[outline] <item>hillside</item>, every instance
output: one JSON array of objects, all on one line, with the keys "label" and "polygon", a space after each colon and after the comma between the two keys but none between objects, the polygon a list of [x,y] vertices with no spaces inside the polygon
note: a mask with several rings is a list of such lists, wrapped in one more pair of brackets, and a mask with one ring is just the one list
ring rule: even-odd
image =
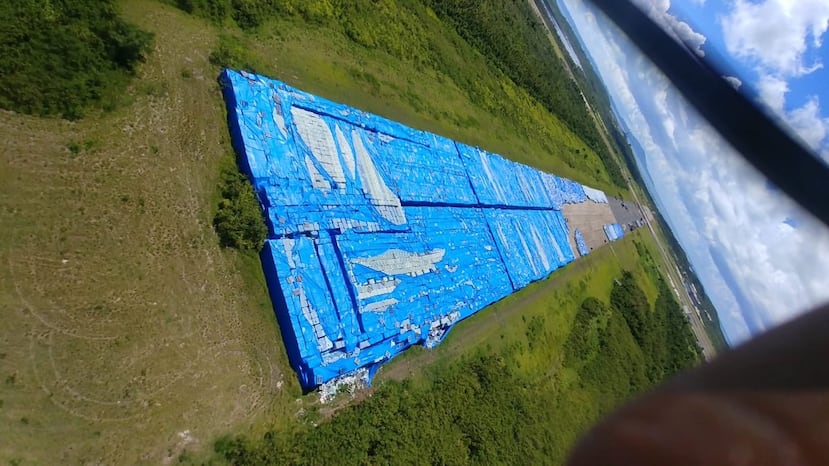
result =
[{"label": "hillside", "polygon": [[[19,464],[155,464],[210,457],[215,439],[228,435],[261,440],[263,432],[303,432],[329,414],[311,396],[303,396],[287,361],[256,255],[222,248],[212,225],[219,198],[220,173],[233,163],[217,76],[222,63],[248,67],[320,95],[497,152],[521,162],[613,192],[625,191],[612,183],[600,156],[571,126],[511,78],[444,19],[414,0],[384,1],[367,10],[328,13],[307,8],[329,2],[306,2],[305,7],[250,23],[228,11],[202,14],[198,7],[227,3],[137,0],[118,4],[118,16],[153,38],[143,57],[111,87],[119,97],[111,106],[104,98],[81,103],[83,117],[74,121],[0,111],[0,301],[3,317],[0,327],[0,461]],[[389,377],[405,368],[417,369],[413,384],[445,383],[440,367],[479,352],[507,355],[518,367],[516,375],[499,369],[497,383],[533,383],[555,409],[537,425],[552,426],[560,442],[550,454],[559,459],[581,429],[632,391],[602,392],[595,380],[580,381],[579,370],[565,367],[563,349],[582,303],[593,296],[609,307],[611,289],[624,270],[632,270],[652,310],[658,301],[660,279],[643,266],[634,241],[652,248],[649,238],[640,232],[459,325],[439,352],[410,354],[388,369]],[[614,317],[621,345],[642,357],[619,319]],[[544,344],[529,346],[527,332],[544,335]],[[401,393],[396,381],[377,392]],[[233,459],[232,451],[220,448],[223,457]],[[348,18],[366,21],[356,26]]]},{"label": "hillside", "polygon": [[157,463],[185,448],[209,446],[212,436],[254,421],[277,406],[288,406],[300,392],[291,374],[285,374],[284,349],[274,342],[277,330],[256,259],[221,250],[211,226],[219,167],[230,154],[223,108],[208,58],[217,36],[199,21],[155,3],[136,3],[124,8],[124,15],[156,35],[155,44],[125,93],[133,102],[106,113],[94,110],[77,123],[0,112],[0,246],[0,294],[3,384],[0,388],[0,461],[24,464]]},{"label": "hillside", "polygon": [[4,2],[0,7],[0,18],[4,18],[0,41],[0,61],[4,70],[0,78],[0,107],[37,115],[57,115],[69,119],[80,119],[91,103],[112,109],[121,99],[120,90],[134,73],[152,42],[153,35],[121,19],[112,0],[78,0],[44,5],[33,2]]}]

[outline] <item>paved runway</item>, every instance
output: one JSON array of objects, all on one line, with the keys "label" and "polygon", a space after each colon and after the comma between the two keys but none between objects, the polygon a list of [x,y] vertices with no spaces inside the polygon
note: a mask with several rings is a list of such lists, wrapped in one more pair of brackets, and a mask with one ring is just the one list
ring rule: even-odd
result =
[{"label": "paved runway", "polygon": [[608,197],[609,204],[617,223],[623,226],[625,232],[631,231],[629,226],[633,224],[635,229],[635,224],[640,221],[644,222],[644,217],[637,204],[633,202],[620,200],[612,197]]},{"label": "paved runway", "polygon": [[587,245],[591,250],[607,244],[608,240],[603,228],[606,224],[617,223],[621,225],[626,233],[637,227],[643,219],[643,215],[636,203],[617,199],[608,196],[608,204],[595,203],[591,201],[580,204],[566,204],[561,208],[570,229],[569,239],[572,249],[578,254],[573,235],[575,229],[579,229],[584,237]]}]

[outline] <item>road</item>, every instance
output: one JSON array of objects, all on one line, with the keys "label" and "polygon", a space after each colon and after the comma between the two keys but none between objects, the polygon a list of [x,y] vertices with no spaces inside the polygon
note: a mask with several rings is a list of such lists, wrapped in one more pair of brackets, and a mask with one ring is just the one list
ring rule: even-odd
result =
[{"label": "road", "polygon": [[[626,183],[635,203],[638,207],[653,238],[658,247],[664,263],[667,269],[662,272],[668,279],[676,297],[681,306],[686,309],[693,309],[694,312],[687,313],[692,329],[702,349],[706,360],[710,360],[716,355],[716,351],[705,329],[698,312],[685,291],[681,278],[681,273],[672,255],[667,252],[664,244],[652,223],[653,219],[645,212],[643,203],[639,196],[626,164],[622,161],[608,138],[608,129],[582,93],[585,104],[604,143],[622,170]],[[571,78],[580,87],[578,81],[574,79],[572,70],[559,47],[545,19],[534,0],[528,0],[533,10],[538,16],[546,30],[548,37]]]}]

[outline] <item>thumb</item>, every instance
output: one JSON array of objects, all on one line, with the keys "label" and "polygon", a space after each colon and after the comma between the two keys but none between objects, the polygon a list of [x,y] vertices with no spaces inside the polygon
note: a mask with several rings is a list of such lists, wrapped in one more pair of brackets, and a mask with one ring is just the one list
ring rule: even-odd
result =
[{"label": "thumb", "polygon": [[702,465],[706,466],[779,465],[792,466],[829,464],[829,392],[796,393],[772,392],[755,393],[725,392],[712,393],[694,392],[664,392],[655,394],[631,405],[610,418],[582,440],[575,450],[570,461],[570,466],[657,465]]},{"label": "thumb", "polygon": [[657,391],[629,405],[610,417],[581,441],[574,451],[570,466],[655,465],[701,465],[705,466],[758,465],[829,465],[829,366],[825,362],[829,356],[829,306],[824,306],[751,341],[735,350],[725,352],[709,364],[705,364],[671,381]]}]

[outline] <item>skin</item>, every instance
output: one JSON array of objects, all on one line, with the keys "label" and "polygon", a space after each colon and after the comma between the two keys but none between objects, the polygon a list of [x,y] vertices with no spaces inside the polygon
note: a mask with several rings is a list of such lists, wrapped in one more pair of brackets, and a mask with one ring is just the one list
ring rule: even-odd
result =
[{"label": "skin", "polygon": [[568,464],[572,466],[657,465],[696,465],[727,466],[758,465],[813,466],[829,464],[829,306],[825,306],[722,355],[715,360],[677,378],[640,399],[634,401],[606,419],[577,445]]}]

